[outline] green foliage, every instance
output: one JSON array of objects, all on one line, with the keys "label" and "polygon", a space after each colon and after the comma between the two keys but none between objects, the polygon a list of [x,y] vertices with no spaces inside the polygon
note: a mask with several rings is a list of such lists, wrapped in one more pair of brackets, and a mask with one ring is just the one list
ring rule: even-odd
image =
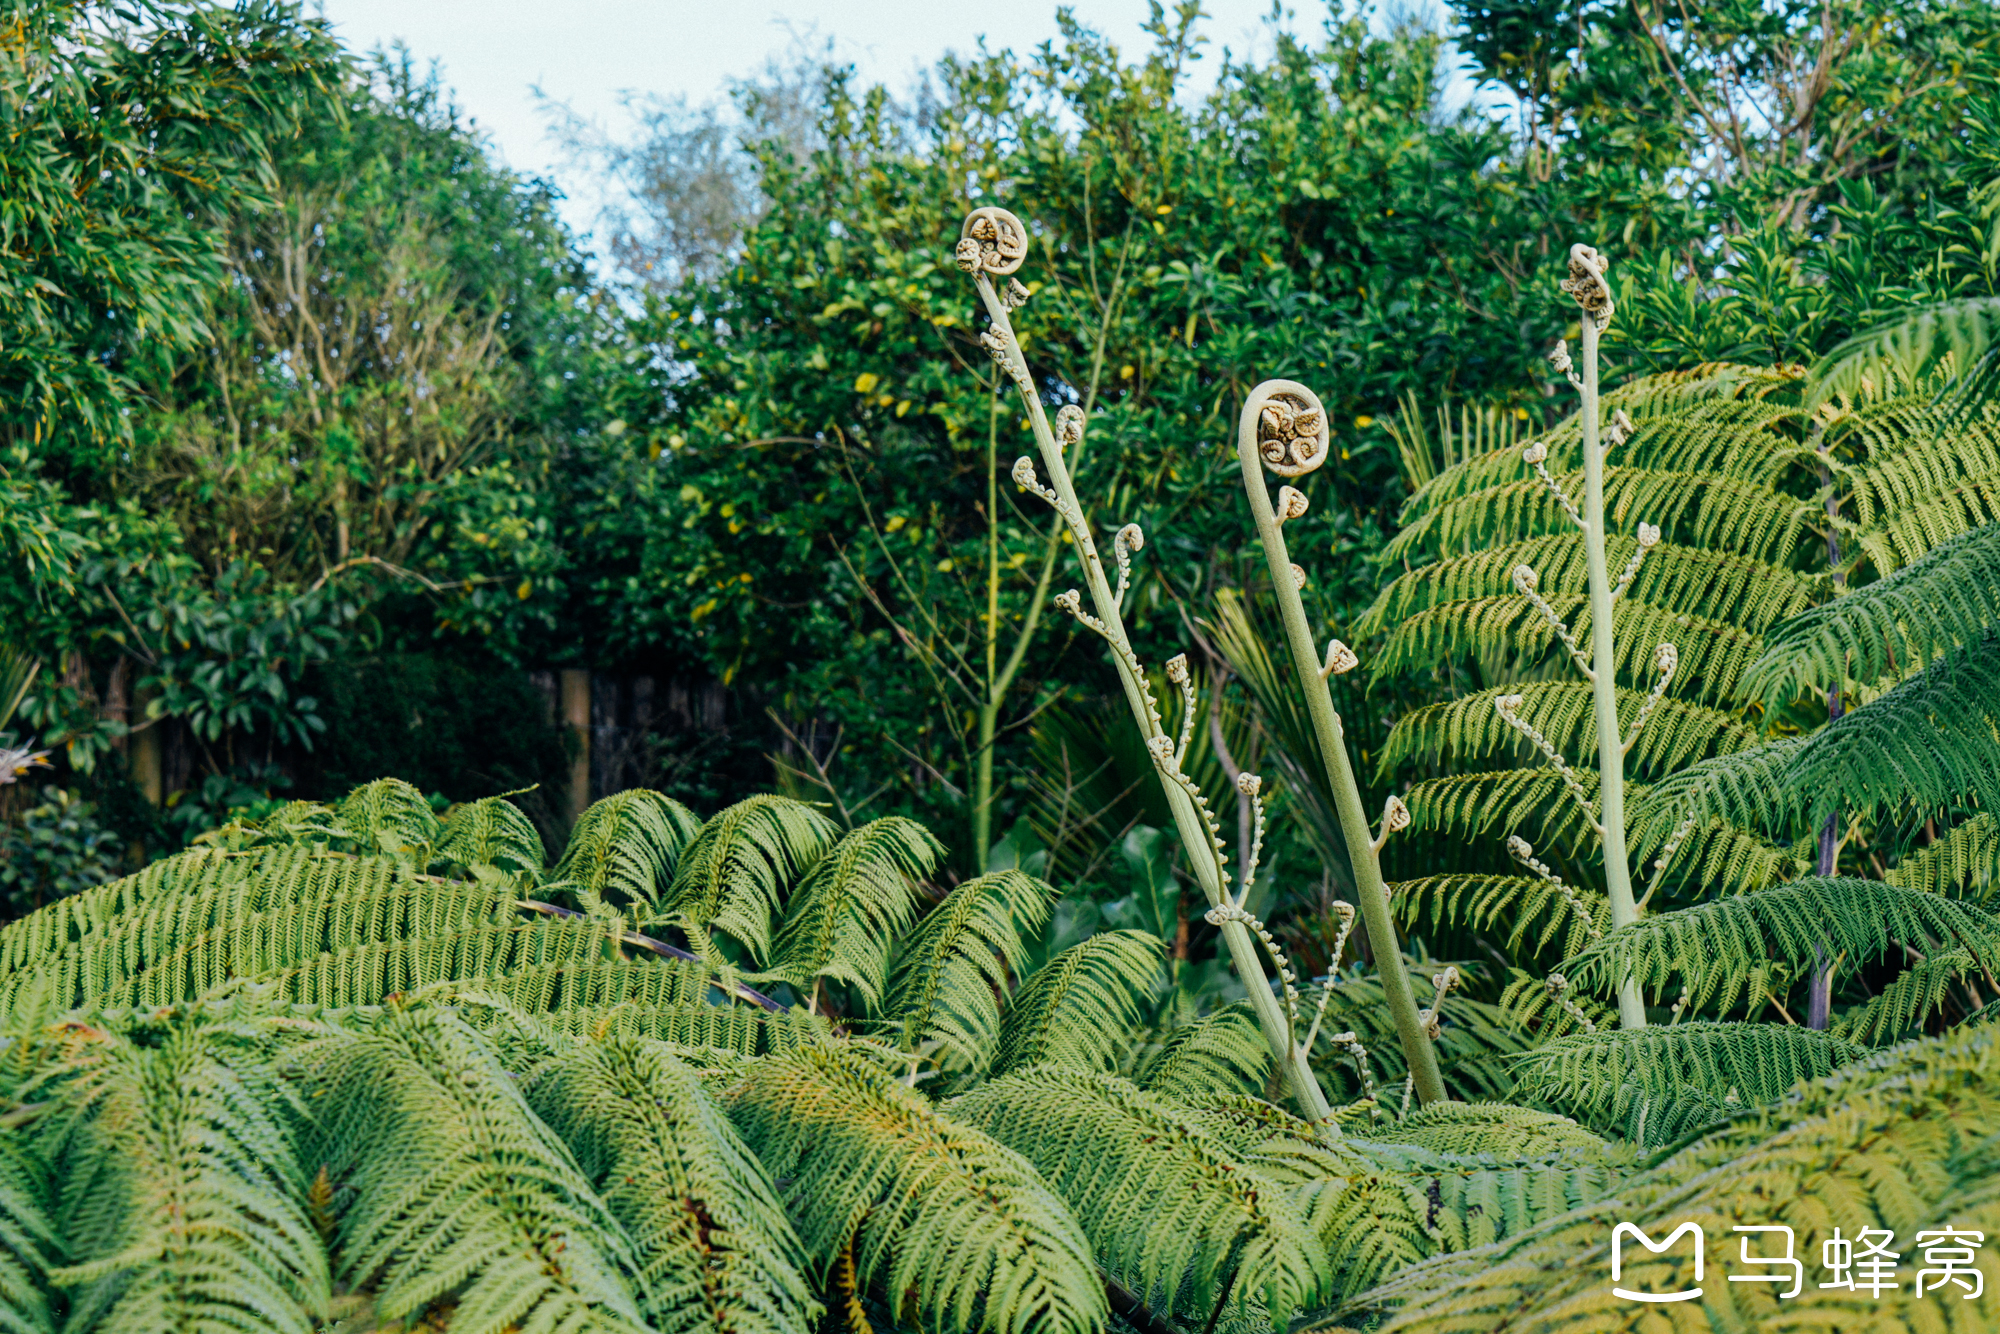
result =
[{"label": "green foliage", "polygon": [[790,1179],[786,1198],[807,1253],[822,1276],[843,1255],[860,1281],[879,1280],[914,1320],[936,1328],[1014,1332],[1096,1330],[1105,1322],[1105,1301],[1083,1229],[1026,1160],[979,1131],[948,1118],[866,1056],[810,1049],[751,1068],[727,1093],[731,1114],[773,1177]]},{"label": "green foliage", "polygon": [[1138,1018],[1140,999],[1150,991],[1161,973],[1162,941],[1140,930],[1102,932],[1066,950],[1028,977],[1009,1003],[990,1068],[995,1075],[1046,1062],[1084,1069],[1105,1069],[1114,1066]]},{"label": "green foliage", "polygon": [[1134,1075],[1140,1088],[1172,1097],[1193,1098],[1221,1090],[1252,1094],[1264,1090],[1271,1065],[1271,1053],[1252,1010],[1239,1001],[1172,1031]]},{"label": "green foliage", "polygon": [[1743,1109],[1774,1103],[1802,1080],[1820,1077],[1867,1054],[1866,1048],[1831,1034],[1792,1025],[1690,1021],[1674,1025],[1575,1034],[1543,1043],[1519,1059],[1517,1096],[1561,1109],[1605,1130],[1618,1130],[1639,1146],[1661,1146]]},{"label": "green foliage", "polygon": [[647,790],[637,789],[612,795],[590,805],[577,820],[562,856],[551,874],[554,880],[571,883],[587,903],[611,896],[642,911],[655,908],[664,890],[673,881],[682,855],[701,826],[691,812],[675,800]]},{"label": "green foliage", "polygon": [[[434,860],[473,878],[506,877],[531,887],[539,878],[547,861],[539,833],[522,812],[503,797],[495,796],[458,804],[448,812],[437,835]],[[578,842],[573,834],[571,847]]]},{"label": "green foliage", "polygon": [[1012,979],[1024,974],[1029,942],[1037,936],[1047,919],[1055,888],[1016,870],[1007,870],[962,882],[900,941],[884,1008],[901,1018],[895,1035],[905,1051],[937,1044],[940,1062],[947,1071],[983,1070],[990,1061],[1001,1030],[1001,1003]]},{"label": "green foliage", "polygon": [[674,863],[672,879],[654,912],[658,919],[684,928],[703,950],[713,950],[709,933],[719,930],[736,940],[754,960],[762,961],[770,951],[772,917],[783,907],[785,883],[825,855],[836,830],[828,818],[801,802],[778,796],[755,796],[731,806],[704,825]]},{"label": "green foliage", "polygon": [[[1093,1250],[1106,1270],[1156,1312],[1196,1320],[1228,1303],[1257,1303],[1273,1313],[1317,1305],[1334,1281],[1329,1259],[1315,1228],[1318,1198],[1330,1193],[1325,1179],[1295,1191],[1257,1171],[1257,1162],[1205,1126],[1201,1117],[1112,1075],[1054,1066],[1032,1066],[989,1083],[949,1105],[950,1114],[977,1126],[1027,1158],[1083,1222]],[[1168,1229],[1156,1226],[1162,1216],[1175,1220]],[[1333,1163],[1319,1165],[1331,1178]]]},{"label": "green foliage", "polygon": [[1813,878],[1757,890],[1657,915],[1611,933],[1566,961],[1566,973],[1573,985],[1605,992],[1625,975],[1661,992],[1678,975],[1689,1011],[1726,1011],[1748,998],[1754,1010],[1787,971],[1794,976],[1818,957],[1843,956],[1856,965],[1877,961],[1905,945],[1952,940],[1971,952],[1988,972],[2000,967],[2000,920],[1982,909],[1931,894],[1878,881],[1841,877]]},{"label": "green foliage", "polygon": [[63,789],[49,788],[40,793],[44,799],[22,811],[0,831],[0,898],[9,916],[17,916],[52,901],[113,879],[124,856],[116,835],[99,820],[94,805]]},{"label": "green foliage", "polygon": [[879,1002],[885,984],[891,949],[916,914],[915,883],[931,873],[944,849],[929,832],[914,821],[889,816],[856,828],[825,852],[791,893],[773,950],[771,972],[805,995],[823,978],[853,988],[871,1008]]},{"label": "green foliage", "polygon": [[786,1334],[807,1327],[822,1311],[805,1276],[807,1258],[771,1182],[695,1069],[653,1043],[622,1038],[580,1044],[550,1065],[528,1091],[529,1103],[571,1148],[582,1171],[645,1259],[636,1275],[645,1327],[667,1334]]},{"label": "green foliage", "polygon": [[[1984,1024],[1878,1054],[1804,1086],[1796,1100],[1742,1114],[1639,1172],[1599,1200],[1547,1226],[1415,1267],[1359,1300],[1360,1307],[1393,1315],[1382,1328],[1408,1334],[1490,1329],[1510,1321],[1534,1331],[1637,1331],[1652,1327],[1659,1310],[1616,1299],[1605,1281],[1611,1228],[1628,1219],[1658,1238],[1682,1221],[1693,1221],[1716,1239],[1740,1224],[1794,1227],[1797,1256],[1816,1257],[1837,1226],[1850,1238],[1862,1227],[1888,1228],[1902,1238],[1950,1218],[1950,1226],[1991,1233],[2000,1216],[1993,1188],[1994,1028]],[[1739,1319],[1760,1330],[1788,1331],[1841,1328],[1976,1330],[1984,1319],[1975,1303],[1892,1306],[1867,1294],[1808,1285],[1797,1298],[1781,1299],[1778,1284],[1705,1284],[1703,1298],[1683,1308],[1710,1325]],[[1655,1256],[1629,1244],[1623,1252],[1625,1287],[1664,1293],[1692,1286],[1685,1249]]]}]

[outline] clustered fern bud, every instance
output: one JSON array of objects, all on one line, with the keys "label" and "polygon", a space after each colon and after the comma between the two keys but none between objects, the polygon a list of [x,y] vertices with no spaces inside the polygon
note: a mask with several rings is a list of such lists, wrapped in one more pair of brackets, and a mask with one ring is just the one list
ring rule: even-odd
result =
[{"label": "clustered fern bud", "polygon": [[1058,411],[1055,421],[1055,437],[1060,445],[1067,446],[1080,443],[1083,437],[1085,425],[1085,416],[1081,407],[1073,404],[1064,406]]},{"label": "clustered fern bud", "polygon": [[1260,794],[1262,780],[1260,776],[1254,773],[1244,772],[1239,774],[1236,780],[1237,790],[1244,796],[1254,798]]},{"label": "clustered fern bud", "polygon": [[1280,525],[1291,519],[1301,517],[1308,511],[1309,501],[1303,493],[1290,485],[1280,486],[1275,518]]}]

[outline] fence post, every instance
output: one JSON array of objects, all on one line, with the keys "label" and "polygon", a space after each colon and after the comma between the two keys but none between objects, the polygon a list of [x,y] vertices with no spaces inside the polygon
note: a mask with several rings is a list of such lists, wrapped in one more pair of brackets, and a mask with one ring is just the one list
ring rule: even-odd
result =
[{"label": "fence post", "polygon": [[579,817],[590,803],[591,695],[591,675],[588,669],[562,669],[559,679],[559,697],[562,720],[577,745],[571,761],[568,798],[568,814],[572,821]]}]

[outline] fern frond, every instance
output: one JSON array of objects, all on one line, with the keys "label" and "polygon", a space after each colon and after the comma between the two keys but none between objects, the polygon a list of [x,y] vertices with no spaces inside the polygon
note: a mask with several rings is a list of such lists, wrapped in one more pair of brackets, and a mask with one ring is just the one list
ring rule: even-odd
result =
[{"label": "fern frond", "polygon": [[1413,925],[1426,917],[1442,925],[1466,925],[1484,931],[1503,921],[1509,924],[1508,946],[1511,950],[1529,942],[1537,952],[1555,943],[1565,958],[1585,948],[1592,933],[1610,929],[1609,905],[1602,893],[1585,887],[1568,886],[1568,893],[1537,877],[1470,873],[1441,875],[1389,885],[1397,916]]},{"label": "fern frond", "polygon": [[1862,399],[1875,397],[1891,387],[1919,383],[1941,367],[1949,367],[1962,376],[1983,361],[1993,345],[1996,322],[2000,322],[2000,299],[1971,297],[1916,308],[1892,320],[1857,333],[1826,353],[1813,370],[1805,404],[1810,409],[1839,397]]},{"label": "fern frond", "polygon": [[530,1090],[531,1105],[571,1148],[582,1171],[630,1237],[638,1261],[635,1275],[641,1319],[661,1334],[799,1334],[824,1313],[806,1278],[806,1255],[766,1174],[695,1071],[655,1043],[610,1037],[583,1045],[542,1074]]},{"label": "fern frond", "polygon": [[643,909],[656,908],[662,889],[676,873],[677,863],[700,824],[683,804],[647,789],[631,789],[596,801],[581,814],[551,878],[574,883],[589,898],[607,898]]},{"label": "fern frond", "polygon": [[1049,1062],[1087,1069],[1111,1069],[1139,1017],[1142,1005],[1161,975],[1164,945],[1158,938],[1137,929],[1102,932],[1062,952],[1023,982],[1007,1007],[991,1069],[996,1076],[1028,1065]]},{"label": "fern frond", "polygon": [[410,859],[419,870],[428,864],[441,825],[428,800],[413,786],[401,780],[386,778],[359,785],[335,806],[335,817],[356,851]]},{"label": "fern frond", "polygon": [[191,1020],[173,1024],[143,1023],[137,1036],[100,1029],[90,1032],[64,1095],[63,1115],[73,1125],[54,1167],[71,1195],[63,1214],[72,1263],[49,1276],[70,1293],[70,1327],[149,1331],[255,1329],[287,1334],[314,1334],[325,1317],[330,1293],[326,1248],[307,1217],[301,1160],[290,1128],[303,1112],[270,1073],[257,1046],[215,1024]]},{"label": "fern frond", "polygon": [[883,1011],[899,1029],[900,1045],[907,1052],[931,1043],[941,1044],[946,1071],[983,1069],[989,1060],[1001,1026],[1001,1001],[1028,959],[1027,941],[1039,936],[1057,892],[1052,886],[1013,869],[962,882],[900,942]]},{"label": "fern frond", "polygon": [[1876,1046],[1906,1035],[1944,1007],[1951,985],[1976,976],[1991,985],[1993,973],[1989,961],[1978,956],[1973,949],[1962,946],[1935,950],[1906,969],[1865,1002],[1839,1015],[1833,1030],[1851,1040]]},{"label": "fern frond", "polygon": [[806,1252],[822,1281],[838,1256],[850,1248],[858,1281],[886,1289],[927,1328],[1014,1334],[1095,1334],[1107,1321],[1105,1298],[1083,1229],[1026,1160],[978,1130],[943,1114],[881,1067],[851,1052],[819,1047],[761,1061],[747,1069],[726,1095],[732,1117],[772,1177],[789,1181],[785,1197]]},{"label": "fern frond", "polygon": [[1996,882],[2000,882],[2000,819],[1984,810],[1959,823],[1929,845],[1905,853],[1886,878],[1892,883],[1929,893],[1947,893],[1980,900],[1990,899]]},{"label": "fern frond", "polygon": [[823,855],[791,894],[776,942],[770,973],[787,981],[802,995],[810,993],[821,977],[852,986],[872,1009],[880,999],[894,939],[912,920],[916,907],[914,882],[928,876],[944,851],[941,845],[916,821],[894,816],[872,821],[849,832]]},{"label": "fern frond", "polygon": [[1082,1221],[1101,1265],[1157,1313],[1197,1318],[1215,1310],[1224,1297],[1239,1303],[1254,1297],[1275,1318],[1318,1303],[1335,1278],[1324,1246],[1293,1198],[1221,1139],[1207,1133],[1199,1117],[1110,1074],[1042,1065],[998,1079],[951,1103],[949,1112],[1026,1156]]},{"label": "fern frond", "polygon": [[2000,918],[1970,905],[1873,880],[1831,877],[1811,878],[1651,916],[1612,932],[1567,963],[1565,971],[1575,986],[1605,993],[1629,976],[1645,988],[1662,989],[1676,974],[1682,979],[1694,1010],[1726,1010],[1745,997],[1758,998],[1770,984],[1774,965],[1791,964],[1794,974],[1809,966],[1818,951],[1830,958],[1842,954],[1855,964],[1880,958],[1896,944],[1950,940],[1974,950],[1987,968],[2000,968]]},{"label": "fern frond", "polygon": [[1595,1162],[1609,1155],[1609,1144],[1570,1118],[1506,1103],[1440,1102],[1416,1109],[1398,1122],[1371,1127],[1366,1134],[1370,1141],[1412,1145],[1441,1154],[1523,1160],[1570,1155]]},{"label": "fern frond", "polygon": [[460,804],[451,810],[442,824],[434,852],[435,861],[472,876],[496,875],[510,878],[524,887],[534,887],[543,873],[546,863],[543,843],[531,820],[509,801],[497,796]]},{"label": "fern frond", "polygon": [[1854,813],[1910,805],[1935,811],[1970,792],[1989,808],[2000,806],[2000,638],[1991,638],[1955,651],[1866,704],[1806,736],[1782,738],[1701,761],[1655,785],[1647,800],[1649,833],[1692,815],[1720,817],[1746,827],[1816,824],[1832,811]]},{"label": "fern frond", "polygon": [[[1596,838],[1558,772],[1545,768],[1518,768],[1444,776],[1417,782],[1403,795],[1415,830],[1448,833],[1468,841],[1524,830],[1534,834],[1533,845],[1573,848]],[[1576,777],[1594,802],[1599,782],[1593,770],[1579,770]],[[1628,798],[1636,801],[1646,789],[1636,784],[1627,787]]]},{"label": "fern frond", "polygon": [[[1395,1313],[1382,1328],[1400,1334],[1444,1334],[1522,1326],[1522,1312],[1542,1313],[1544,1327],[1632,1334],[1658,1327],[1662,1308],[1617,1299],[1606,1282],[1612,1228],[1628,1220],[1658,1239],[1682,1221],[1696,1223],[1713,1242],[1738,1226],[1789,1225],[1809,1270],[1837,1226],[1849,1239],[1865,1226],[1907,1235],[1951,1217],[1951,1226],[1992,1233],[2000,1226],[1991,1125],[2000,1113],[2000,1079],[1993,1056],[2000,1033],[1986,1025],[1868,1057],[1807,1085],[1780,1106],[1746,1112],[1628,1180],[1608,1198],[1517,1237],[1415,1266],[1356,1302],[1360,1310]],[[1686,1245],[1657,1256],[1627,1242],[1621,1253],[1627,1287],[1652,1293],[1704,1286],[1704,1297],[1675,1307],[1697,1328],[1743,1328],[1782,1334],[1869,1328],[1917,1329],[1921,1305],[1911,1298],[1899,1309],[1863,1290],[1820,1289],[1810,1278],[1797,1298],[1777,1284],[1693,1284]],[[1983,1318],[1972,1301],[1950,1316],[1937,1309],[1940,1328],[1975,1330]]]},{"label": "fern frond", "polygon": [[784,797],[758,795],[732,805],[705,823],[681,856],[656,919],[688,929],[698,948],[713,949],[706,943],[709,931],[721,931],[739,942],[760,965],[770,952],[772,919],[782,910],[788,884],[819,860],[837,833],[831,821],[808,805]]},{"label": "fern frond", "polygon": [[67,1258],[54,1220],[60,1202],[54,1174],[39,1150],[21,1133],[0,1134],[0,1334],[53,1334],[58,1327],[54,1312],[60,1307],[49,1274]]},{"label": "fern frond", "polygon": [[455,1297],[454,1323],[478,1329],[523,1328],[598,1330],[639,1334],[640,1310],[623,1276],[637,1268],[637,1251],[619,1219],[591,1187],[561,1139],[536,1116],[490,1043],[449,1007],[389,1008],[363,1032],[341,1035],[310,1048],[318,1092],[317,1157],[353,1196],[337,1228],[340,1278],[351,1286],[372,1288],[378,1317],[409,1317],[448,1293]]},{"label": "fern frond", "polygon": [[1773,705],[1802,693],[1837,688],[1849,679],[1871,684],[1891,674],[1921,667],[1949,650],[1984,639],[2000,622],[2000,524],[1990,524],[1941,543],[1920,559],[1857,590],[1789,620],[1770,632],[1765,650],[1744,680],[1743,693]]},{"label": "fern frond", "polygon": [[[1521,693],[1525,701],[1518,712],[1574,763],[1595,753],[1597,741],[1591,687],[1587,682],[1558,681],[1491,688],[1466,697],[1420,708],[1399,719],[1384,744],[1380,765],[1384,775],[1405,759],[1435,755],[1464,763],[1513,754],[1526,746],[1519,734],[1495,713],[1493,700],[1502,694]],[[1668,698],[1661,701],[1628,757],[1628,764],[1651,770],[1673,770],[1708,755],[1732,753],[1751,745],[1755,737],[1733,714]],[[1618,689],[1621,730],[1629,727],[1645,697],[1642,692]]]},{"label": "fern frond", "polygon": [[1135,1082],[1147,1091],[1175,1099],[1220,1092],[1255,1093],[1264,1090],[1272,1055],[1255,1016],[1246,1002],[1239,1001],[1171,1031],[1135,1075]]},{"label": "fern frond", "polygon": [[1556,1107],[1595,1127],[1620,1128],[1640,1145],[1662,1145],[1740,1109],[1772,1103],[1801,1081],[1820,1077],[1867,1054],[1866,1048],[1833,1034],[1790,1025],[1694,1022],[1632,1029],[1607,1029],[1555,1039],[1518,1057],[1519,1096]]}]

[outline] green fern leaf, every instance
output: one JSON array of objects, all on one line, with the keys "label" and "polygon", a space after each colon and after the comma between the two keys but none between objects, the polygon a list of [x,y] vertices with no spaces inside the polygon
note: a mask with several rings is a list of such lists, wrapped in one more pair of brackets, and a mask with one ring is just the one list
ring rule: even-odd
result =
[{"label": "green fern leaf", "polygon": [[494,875],[510,878],[525,887],[534,887],[545,869],[545,851],[539,834],[523,812],[502,797],[490,797],[454,806],[442,824],[434,854],[435,860],[454,870],[473,876]]},{"label": "green fern leaf", "polygon": [[808,805],[782,797],[759,795],[730,806],[703,825],[681,857],[656,919],[686,929],[699,950],[712,951],[708,933],[718,930],[740,943],[760,966],[770,952],[772,919],[782,910],[789,883],[816,863],[833,841],[836,831],[831,821]]},{"label": "green fern leaf", "polygon": [[551,874],[553,879],[574,883],[587,900],[608,899],[646,909],[656,908],[661,890],[675,874],[677,863],[699,826],[695,816],[677,801],[650,790],[633,789],[602,799],[588,807],[578,819],[562,857]]},{"label": "green fern leaf", "polygon": [[915,882],[929,875],[944,849],[919,823],[901,817],[886,817],[855,828],[825,853],[791,895],[777,939],[770,973],[789,982],[801,995],[809,993],[822,977],[851,986],[872,1009],[881,998],[893,941],[915,917]]},{"label": "green fern leaf", "polygon": [[822,1278],[843,1252],[851,1254],[857,1280],[890,1292],[925,1327],[958,1331],[992,1330],[999,1334],[1094,1334],[1106,1324],[1107,1308],[1084,1231],[1026,1160],[969,1125],[948,1118],[888,1072],[854,1053],[819,1047],[757,1062],[731,1088],[726,1099],[743,1136],[774,1178],[789,1181],[785,1196],[806,1253]]},{"label": "green fern leaf", "polygon": [[995,1080],[950,1104],[949,1112],[1026,1156],[1084,1224],[1100,1263],[1157,1314],[1199,1317],[1217,1309],[1221,1300],[1254,1300],[1276,1318],[1315,1305],[1329,1293],[1335,1279],[1326,1252],[1293,1193],[1266,1178],[1226,1141],[1207,1132],[1199,1117],[1110,1074],[1041,1065]]},{"label": "green fern leaf", "polygon": [[429,802],[418,789],[401,780],[384,778],[363,784],[349,793],[335,808],[335,819],[359,852],[409,859],[419,869],[428,865],[441,825]]},{"label": "green fern leaf", "polygon": [[1271,1050],[1248,1003],[1239,1001],[1171,1031],[1138,1071],[1134,1081],[1145,1090],[1172,1099],[1222,1092],[1257,1093],[1264,1089],[1271,1064]]},{"label": "green fern leaf", "polygon": [[1027,941],[1040,935],[1056,892],[1052,886],[1015,870],[1004,870],[961,883],[900,942],[883,1010],[897,1026],[900,1047],[907,1052],[935,1043],[943,1050],[940,1062],[947,1074],[985,1068],[992,1054],[1001,1026],[1001,999],[1027,963]]},{"label": "green fern leaf", "polygon": [[1948,893],[1980,900],[1990,899],[1996,882],[2000,882],[2000,821],[1990,812],[1981,812],[1958,824],[1928,846],[1904,854],[1888,876],[1889,882],[1929,893]]},{"label": "green fern leaf", "polygon": [[1007,1008],[991,1070],[995,1076],[1030,1065],[1051,1062],[1088,1069],[1111,1069],[1138,1020],[1143,1002],[1161,977],[1164,945],[1157,937],[1136,929],[1100,933],[1062,952],[1023,982]]},{"label": "green fern leaf", "polygon": [[[1433,756],[1463,762],[1534,752],[1494,709],[1494,699],[1505,693],[1521,693],[1525,698],[1518,715],[1536,727],[1573,764],[1595,753],[1597,741],[1591,687],[1587,682],[1557,681],[1491,688],[1459,699],[1423,707],[1398,720],[1384,744],[1379,766],[1384,776],[1404,760]],[[1628,756],[1628,764],[1655,771],[1671,771],[1710,755],[1734,753],[1753,744],[1753,735],[1733,714],[1668,698],[1660,703]],[[1621,732],[1629,728],[1644,699],[1642,692],[1618,690]]]},{"label": "green fern leaf", "polygon": [[575,1153],[579,1165],[633,1241],[641,1318],[662,1334],[803,1334],[823,1312],[805,1276],[806,1255],[765,1172],[693,1069],[655,1043],[612,1037],[580,1046],[541,1075],[529,1093],[532,1105]]}]

